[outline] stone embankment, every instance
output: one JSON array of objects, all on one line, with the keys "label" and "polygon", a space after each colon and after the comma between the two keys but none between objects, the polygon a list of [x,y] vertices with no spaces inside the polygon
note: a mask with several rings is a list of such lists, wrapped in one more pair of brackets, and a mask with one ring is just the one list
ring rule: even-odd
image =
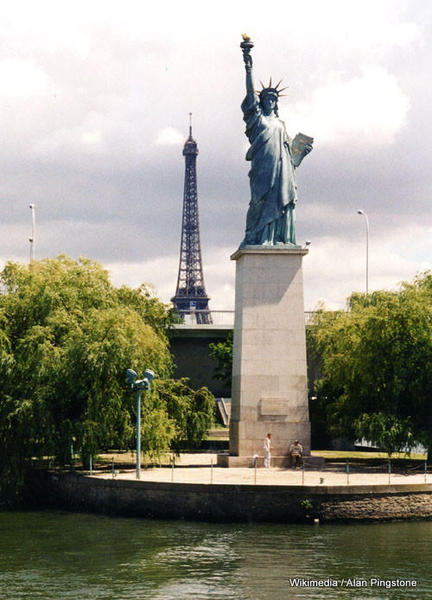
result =
[{"label": "stone embankment", "polygon": [[432,518],[432,484],[424,483],[389,485],[296,485],[233,483],[206,483],[134,480],[134,473],[113,478],[109,474],[91,477],[74,473],[54,472],[39,473],[37,494],[42,494],[51,505],[73,510],[126,516],[215,521],[257,522],[261,521],[284,522],[301,522],[318,518],[322,521],[382,520]]}]

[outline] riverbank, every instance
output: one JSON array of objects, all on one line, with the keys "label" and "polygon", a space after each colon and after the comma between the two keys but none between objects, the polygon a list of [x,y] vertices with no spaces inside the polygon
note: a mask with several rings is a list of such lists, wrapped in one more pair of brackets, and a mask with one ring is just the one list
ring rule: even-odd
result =
[{"label": "riverbank", "polygon": [[282,469],[215,468],[215,457],[204,455],[209,464],[200,466],[193,463],[201,458],[195,454],[192,463],[187,458],[175,467],[144,468],[138,481],[134,470],[94,472],[90,474],[52,471],[39,472],[34,493],[45,498],[51,505],[74,510],[128,516],[214,521],[258,522],[262,521],[285,522],[302,522],[315,519],[322,521],[375,521],[380,520],[432,518],[432,475],[418,473],[409,475],[381,473],[346,473],[339,471],[309,471]]}]

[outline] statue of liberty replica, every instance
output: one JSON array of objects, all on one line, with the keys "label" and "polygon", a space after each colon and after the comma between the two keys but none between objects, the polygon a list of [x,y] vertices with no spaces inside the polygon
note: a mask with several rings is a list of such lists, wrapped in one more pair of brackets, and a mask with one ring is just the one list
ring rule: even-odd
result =
[{"label": "statue of liberty replica", "polygon": [[273,85],[271,78],[268,86],[257,92],[253,83],[251,50],[254,43],[244,34],[241,46],[246,72],[246,96],[241,106],[246,127],[246,135],[250,143],[246,158],[251,164],[249,175],[251,197],[247,214],[245,238],[231,257],[236,263],[235,311],[231,416],[230,425],[230,455],[218,455],[219,466],[249,466],[258,456],[258,466],[262,466],[264,441],[271,432],[272,443],[271,466],[285,466],[289,458],[289,449],[294,440],[299,440],[304,449],[305,460],[310,462],[310,427],[308,405],[305,329],[302,270],[302,259],[309,251],[296,243],[294,214],[297,198],[295,170],[312,148],[313,138],[298,133],[293,140],[288,136],[283,122],[278,116],[278,101],[281,94],[280,83]]},{"label": "statue of liberty replica", "polygon": [[251,161],[250,180],[251,198],[247,215],[245,237],[240,247],[251,245],[296,245],[295,226],[295,207],[297,199],[297,192],[295,180],[295,169],[299,166],[303,159],[312,149],[313,138],[298,133],[294,140],[287,135],[284,122],[278,116],[278,100],[284,88],[278,89],[281,81],[273,87],[271,78],[267,88],[261,83],[262,89],[256,93],[253,79],[251,50],[254,45],[247,35],[243,33],[243,41],[241,45],[246,71],[246,97],[241,106],[246,124],[246,134],[250,142],[250,147],[246,156],[246,161]]}]

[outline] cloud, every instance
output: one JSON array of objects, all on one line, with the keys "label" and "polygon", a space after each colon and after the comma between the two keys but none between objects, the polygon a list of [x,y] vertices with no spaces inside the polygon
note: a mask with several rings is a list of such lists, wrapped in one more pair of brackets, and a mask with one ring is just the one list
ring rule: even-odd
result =
[{"label": "cloud", "polygon": [[[304,269],[305,303],[308,310],[313,310],[320,301],[324,301],[327,308],[331,309],[344,308],[348,297],[354,291],[364,292],[366,287],[365,275],[366,265],[365,238],[361,231],[356,237],[323,237],[315,239],[303,263]],[[411,281],[417,273],[430,269],[432,262],[428,255],[432,229],[419,226],[409,226],[404,228],[395,229],[377,238],[371,237],[369,247],[369,290],[397,289],[402,281]]]},{"label": "cloud", "polygon": [[86,145],[96,145],[100,143],[102,138],[101,133],[100,131],[87,131],[82,133],[81,137],[81,141]]},{"label": "cloud", "polygon": [[[323,235],[314,239],[308,254],[303,260],[303,272],[305,303],[305,310],[314,310],[322,300],[328,309],[344,309],[348,296],[354,291],[365,292],[365,241],[363,228],[359,228],[358,235],[331,237]],[[369,291],[384,289],[397,289],[402,281],[411,281],[416,274],[432,268],[430,252],[431,227],[407,226],[370,239],[369,254]],[[178,255],[172,253],[161,257],[134,261],[127,258],[117,261],[104,260],[103,265],[109,272],[114,285],[127,285],[134,288],[144,283],[150,284],[156,294],[166,304],[175,293],[178,269]],[[210,308],[215,311],[233,310],[235,293],[235,261],[230,261],[233,247],[205,247],[203,253],[203,267],[206,290],[210,298]],[[0,266],[8,259],[27,263],[29,250],[28,238],[31,227],[0,227],[0,235],[8,232],[9,248],[21,247],[21,255],[9,254],[0,258]],[[112,239],[116,233],[113,225],[103,234]],[[103,232],[95,228],[93,234],[96,238]],[[36,245],[38,256],[43,256]]]},{"label": "cloud", "polygon": [[159,298],[164,302],[168,303],[175,292],[176,271],[178,267],[178,257],[171,255],[155,259],[140,261],[107,262],[103,265],[109,271],[113,284],[117,286],[124,285],[135,288],[144,283],[149,285],[154,288]]},{"label": "cloud", "polygon": [[[151,283],[158,295],[163,301],[168,303],[175,294],[178,270],[179,255],[170,254],[159,258],[133,262],[107,262],[103,265],[108,269],[115,285],[125,284],[137,288],[142,282]],[[234,306],[234,289],[235,263],[229,259],[233,251],[232,248],[214,248],[205,249],[203,253],[203,263],[204,279],[207,293],[210,297],[210,307],[214,310],[232,310]]]},{"label": "cloud", "polygon": [[166,127],[158,132],[155,143],[159,145],[179,145],[183,144],[185,140],[184,133],[172,127]]},{"label": "cloud", "polygon": [[[424,227],[431,222],[428,81],[431,50],[429,28],[431,9],[423,2],[409,3],[404,0],[311,0],[302,4],[275,0],[267,11],[258,0],[237,4],[224,0],[210,6],[198,0],[154,2],[149,8],[142,0],[128,0],[126,8],[116,0],[65,3],[43,0],[37,3],[19,1],[0,5],[0,165],[0,257],[20,257],[27,262],[30,230],[29,202],[37,204],[37,256],[87,255],[109,266],[116,282],[138,285],[143,281],[153,282],[166,302],[174,293],[177,276],[184,170],[181,148],[187,136],[188,112],[194,113],[194,135],[199,145],[198,176],[201,235],[206,286],[213,309],[233,308],[235,264],[228,258],[242,237],[249,197],[248,164],[243,160],[246,141],[239,107],[244,91],[244,74],[239,45],[241,32],[247,30],[256,44],[253,53],[256,80],[282,77],[289,88],[280,108],[290,134],[303,131],[315,137],[315,150],[299,171],[298,239],[312,239],[311,251],[305,262],[305,297],[310,308],[320,296],[339,306],[352,289],[362,289],[364,274],[363,224],[355,212],[360,207],[371,216],[371,286],[392,285],[416,272],[418,265],[428,264],[432,238],[410,229],[415,222]],[[403,146],[393,143],[403,136]]]},{"label": "cloud", "polygon": [[0,61],[0,94],[2,98],[17,101],[23,100],[28,103],[32,98],[43,96],[53,92],[53,87],[46,72],[31,59],[7,58]]},{"label": "cloud", "polygon": [[394,141],[397,134],[406,123],[410,102],[408,96],[402,91],[396,77],[379,65],[368,65],[361,68],[361,74],[348,77],[343,73],[330,72],[326,76],[326,82],[312,91],[310,98],[292,105],[285,109],[281,107],[281,117],[289,123],[295,123],[298,128],[311,132],[322,145],[336,144],[350,140],[355,141],[356,145],[372,145],[376,146],[390,144]]},{"label": "cloud", "polygon": [[[303,271],[305,302],[305,310],[314,310],[319,302],[323,301],[328,309],[344,308],[348,297],[354,291],[365,292],[365,240],[363,228],[359,228],[358,236],[334,237],[324,236],[314,239],[308,254],[303,260]],[[432,267],[432,261],[428,256],[432,228],[425,228],[418,226],[411,226],[370,238],[369,255],[369,290],[390,289],[397,289],[402,281],[410,281],[419,273]],[[144,281],[152,283],[159,297],[165,302],[169,302],[175,291],[178,268],[178,255],[171,255],[155,259],[133,263],[105,263],[116,285],[123,283],[135,287]],[[203,267],[206,290],[211,299],[210,306],[212,310],[233,310],[235,291],[235,261],[229,260],[234,248],[228,247],[209,247],[203,254]]]}]

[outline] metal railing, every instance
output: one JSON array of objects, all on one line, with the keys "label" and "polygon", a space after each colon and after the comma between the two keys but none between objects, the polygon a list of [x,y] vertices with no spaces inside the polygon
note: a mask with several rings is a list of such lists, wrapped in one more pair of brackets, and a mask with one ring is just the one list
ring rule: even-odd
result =
[{"label": "metal railing", "polygon": [[[208,324],[217,325],[234,326],[234,320],[235,310],[196,310],[192,309],[190,310],[178,310],[177,312],[181,320],[180,324],[189,325],[206,325]],[[305,311],[304,314],[306,324],[308,324],[312,317],[315,311]],[[208,317],[211,316],[210,323]]]},{"label": "metal railing", "polygon": [[234,310],[199,310],[191,309],[189,310],[178,310],[177,312],[181,320],[180,324],[189,325],[220,325],[233,326],[234,322]]}]

